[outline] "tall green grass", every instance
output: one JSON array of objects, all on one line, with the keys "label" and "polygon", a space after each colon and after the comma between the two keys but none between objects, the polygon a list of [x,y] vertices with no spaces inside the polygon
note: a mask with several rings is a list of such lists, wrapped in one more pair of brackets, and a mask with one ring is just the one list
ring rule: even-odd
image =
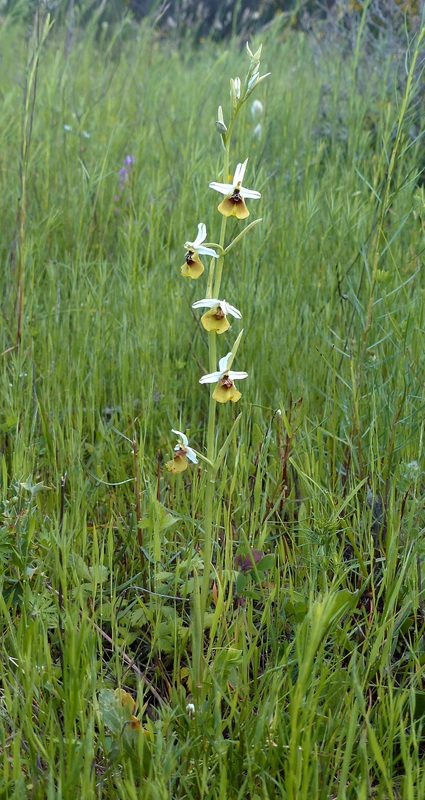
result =
[{"label": "tall green grass", "polygon": [[[238,356],[249,375],[238,408],[220,407],[216,434],[222,444],[239,409],[243,415],[216,484],[211,597],[203,631],[194,599],[203,573],[202,531],[205,472],[202,467],[172,477],[163,469],[175,443],[170,428],[189,431],[191,443],[204,452],[208,397],[197,381],[209,365],[204,331],[195,321],[190,304],[200,297],[194,282],[179,278],[186,240],[194,237],[199,220],[207,222],[209,241],[217,240],[217,201],[207,184],[219,178],[220,141],[214,127],[218,104],[226,102],[229,80],[247,69],[242,44],[170,43],[148,27],[79,31],[66,54],[66,32],[52,28],[40,50],[31,108],[24,115],[23,86],[34,65],[35,38],[27,42],[23,30],[6,22],[0,29],[2,280],[0,601],[1,605],[0,796],[7,798],[318,798],[423,798],[424,692],[423,515],[424,302],[422,270],[425,219],[417,73],[407,94],[386,61],[378,65],[359,45],[359,59],[314,48],[305,34],[273,28],[263,38],[263,65],[273,73],[257,93],[264,105],[263,132],[258,140],[248,107],[235,134],[238,161],[249,156],[264,220],[230,255],[225,297],[243,311],[245,334]],[[24,129],[31,134],[26,159],[25,225],[20,239],[19,163]],[[204,658],[205,679],[193,711],[191,664],[196,650]],[[23,312],[19,343],[17,319],[19,259],[23,259]],[[119,170],[129,153],[136,159],[119,201]],[[117,687],[135,698],[137,709],[120,703]],[[264,560],[255,567],[250,553],[256,550]]]}]

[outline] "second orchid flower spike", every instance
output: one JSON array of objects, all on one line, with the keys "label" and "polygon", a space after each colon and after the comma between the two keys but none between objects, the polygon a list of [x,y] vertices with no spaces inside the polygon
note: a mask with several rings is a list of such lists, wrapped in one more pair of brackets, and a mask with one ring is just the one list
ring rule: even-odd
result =
[{"label": "second orchid flower spike", "polygon": [[223,333],[229,329],[230,324],[226,316],[229,314],[238,319],[242,318],[241,312],[236,308],[224,300],[220,300],[213,298],[207,298],[194,302],[192,308],[200,308],[205,307],[209,309],[201,318],[201,322],[206,331],[214,331],[218,334]]},{"label": "second orchid flower spike", "polygon": [[215,258],[219,257],[215,250],[202,244],[206,240],[206,225],[202,222],[198,224],[198,234],[194,242],[187,241],[184,246],[186,250],[185,262],[181,268],[181,274],[185,277],[189,277],[195,279],[199,277],[204,271],[204,267],[198,255],[205,255]]},{"label": "second orchid flower spike", "polygon": [[250,215],[244,199],[260,199],[261,193],[255,190],[248,189],[242,186],[243,181],[248,159],[246,159],[243,163],[239,163],[236,168],[233,180],[233,184],[227,184],[213,181],[208,186],[226,196],[223,201],[219,204],[218,209],[220,213],[227,217],[234,215],[239,219],[244,219]]}]

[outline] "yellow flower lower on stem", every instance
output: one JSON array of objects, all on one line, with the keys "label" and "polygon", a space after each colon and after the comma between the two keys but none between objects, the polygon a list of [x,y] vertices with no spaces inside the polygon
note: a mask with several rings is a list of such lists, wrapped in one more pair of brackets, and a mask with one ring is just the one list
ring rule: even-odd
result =
[{"label": "yellow flower lower on stem", "polygon": [[219,371],[207,374],[198,381],[202,384],[218,382],[212,396],[214,400],[221,403],[225,403],[229,401],[236,402],[240,399],[241,393],[236,388],[234,384],[234,380],[240,380],[249,376],[246,372],[233,371],[228,368],[229,359],[232,359],[232,351],[219,361]]},{"label": "yellow flower lower on stem", "polygon": [[196,454],[193,449],[188,446],[188,440],[185,434],[172,428],[172,432],[179,436],[181,440],[175,447],[173,459],[166,463],[166,468],[171,472],[176,474],[184,471],[188,466],[188,460],[192,463],[196,464],[198,462]]},{"label": "yellow flower lower on stem", "polygon": [[188,250],[186,257],[185,263],[181,266],[181,273],[183,277],[189,277],[193,279],[196,279],[202,275],[204,271],[204,266],[195,251]]},{"label": "yellow flower lower on stem", "polygon": [[219,334],[223,333],[231,326],[226,316],[229,314],[238,319],[242,316],[239,310],[225,301],[212,298],[206,298],[192,304],[192,308],[206,307],[210,309],[201,318],[201,322],[204,328],[208,331],[214,331]]},{"label": "yellow flower lower on stem", "polygon": [[201,318],[201,322],[205,330],[210,331],[214,331],[219,334],[223,333],[229,329],[230,324],[220,306],[215,306],[210,310],[203,314]]}]

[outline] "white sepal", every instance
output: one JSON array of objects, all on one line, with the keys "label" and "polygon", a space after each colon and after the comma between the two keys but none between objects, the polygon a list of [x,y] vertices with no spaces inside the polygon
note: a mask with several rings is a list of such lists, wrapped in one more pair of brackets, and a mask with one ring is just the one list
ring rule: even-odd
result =
[{"label": "white sepal", "polygon": [[255,190],[248,189],[242,186],[242,182],[244,177],[248,159],[247,159],[242,163],[238,163],[234,173],[233,184],[223,183],[214,181],[209,183],[209,187],[225,195],[232,195],[237,190],[242,198],[254,199],[258,199],[261,197],[261,193]]},{"label": "white sepal", "polygon": [[219,306],[225,315],[230,314],[236,318],[241,319],[242,315],[240,311],[235,307],[230,304],[226,301],[213,298],[206,298],[195,302],[192,304],[192,308],[202,308],[200,307],[212,308],[215,306]]},{"label": "white sepal", "polygon": [[214,383],[218,381],[221,377],[222,372],[213,372],[215,373],[210,373],[203,376],[199,379],[199,383],[203,384],[210,383]]},{"label": "white sepal", "polygon": [[184,246],[187,251],[195,251],[202,255],[210,256],[215,258],[219,258],[219,257],[215,250],[206,246],[203,246],[202,243],[206,238],[207,233],[205,223],[198,223],[198,233],[196,239],[192,242],[187,241]]}]

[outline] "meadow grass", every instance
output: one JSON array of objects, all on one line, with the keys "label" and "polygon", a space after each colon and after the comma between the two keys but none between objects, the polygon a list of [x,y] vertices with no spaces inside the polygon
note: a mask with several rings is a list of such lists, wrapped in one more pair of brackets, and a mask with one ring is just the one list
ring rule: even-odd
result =
[{"label": "meadow grass", "polygon": [[[170,44],[147,25],[77,32],[69,49],[65,30],[47,29],[41,46],[8,21],[0,28],[2,280],[0,601],[1,607],[0,798],[253,798],[317,799],[382,798],[419,800],[425,796],[423,748],[425,625],[423,602],[423,514],[424,300],[422,268],[425,220],[417,71],[400,83],[390,61],[377,62],[359,46],[354,56],[317,49],[305,34],[274,27],[263,38],[263,67],[272,74],[256,91],[264,106],[260,139],[248,104],[241,113],[233,145],[235,162],[248,156],[262,220],[227,257],[225,297],[243,311],[244,334],[236,367],[248,370],[241,401],[218,408],[216,434],[219,448],[242,411],[214,487],[212,563],[204,565],[203,520],[207,473],[203,462],[178,476],[164,470],[176,441],[170,428],[184,430],[201,454],[207,447],[208,392],[197,381],[208,368],[207,338],[190,305],[201,296],[195,282],[180,278],[185,242],[205,219],[211,241],[218,241],[217,197],[207,184],[220,178],[221,146],[214,124],[219,103],[226,107],[230,78],[247,72],[246,52],[239,41]],[[210,585],[205,615],[197,599],[205,575]],[[135,155],[121,193],[118,174],[128,155]],[[231,349],[236,334],[223,334],[220,355]],[[405,60],[409,71],[416,51],[412,40]],[[194,686],[195,663],[202,664],[201,685]],[[237,220],[229,222],[230,237],[241,230]]]}]

